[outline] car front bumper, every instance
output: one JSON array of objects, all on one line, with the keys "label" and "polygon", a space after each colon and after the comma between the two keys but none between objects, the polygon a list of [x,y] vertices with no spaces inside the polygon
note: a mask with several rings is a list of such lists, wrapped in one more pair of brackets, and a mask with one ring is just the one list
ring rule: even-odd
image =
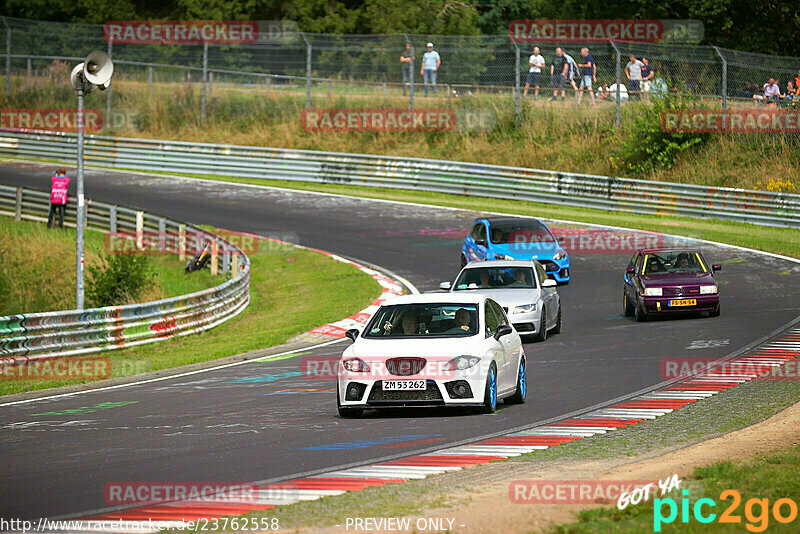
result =
[{"label": "car front bumper", "polygon": [[[383,391],[382,387],[383,380],[360,380],[356,378],[339,379],[337,392],[341,406],[369,409],[404,407],[468,406],[478,406],[484,402],[486,378],[459,372],[445,379],[426,379],[426,390]],[[391,380],[417,380],[426,378],[421,376],[401,376]],[[462,386],[466,388],[468,394],[462,396],[457,393],[457,386]],[[356,395],[351,394],[354,389],[358,390]]]},{"label": "car front bumper", "polygon": [[[641,298],[644,311],[649,314],[658,314],[662,313],[667,314],[693,312],[715,312],[719,307],[719,294],[701,295],[688,297],[684,296],[680,297],[643,297]],[[680,305],[678,306],[670,305],[670,301],[675,301],[678,300],[693,300],[697,303],[693,305]]]}]

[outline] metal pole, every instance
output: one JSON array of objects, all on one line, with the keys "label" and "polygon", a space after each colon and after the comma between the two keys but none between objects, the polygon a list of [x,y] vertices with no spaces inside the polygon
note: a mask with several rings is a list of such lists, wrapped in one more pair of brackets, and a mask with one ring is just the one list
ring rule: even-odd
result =
[{"label": "metal pole", "polygon": [[78,101],[77,124],[78,137],[77,142],[77,200],[76,223],[76,310],[84,310],[84,235],[85,213],[83,157],[84,153],[84,91],[81,87],[77,92]]},{"label": "metal pole", "polygon": [[153,68],[151,64],[149,67],[148,65],[148,90],[152,89],[153,79]]},{"label": "metal pole", "polygon": [[519,47],[516,42],[514,42],[515,50],[515,55],[516,59],[515,64],[515,106],[516,104],[515,113],[515,120],[518,124],[520,120],[520,106],[521,108],[520,99],[520,67],[521,53]]},{"label": "metal pole", "polygon": [[409,75],[409,109],[413,110],[414,106],[414,89],[415,71],[414,60],[415,54],[414,47],[407,35],[408,34],[403,33],[404,37],[406,41],[410,47],[411,59],[409,65],[410,72]]},{"label": "metal pole", "polygon": [[32,61],[30,57],[28,58],[27,59],[27,76],[28,78],[32,77]]},{"label": "metal pole", "polygon": [[612,40],[610,43],[616,52],[616,107],[615,126],[618,127],[620,126],[620,108],[621,104],[620,100],[621,96],[621,55],[620,51],[616,45]]},{"label": "metal pole", "polygon": [[[103,125],[106,129],[111,126],[112,122],[111,117],[111,104],[112,106],[111,97],[112,88],[109,80],[109,85],[105,92],[106,92],[106,111],[105,118],[103,122]],[[110,59],[112,56],[112,41],[113,40],[109,39],[107,53]]]},{"label": "metal pole", "polygon": [[202,78],[202,84],[203,82],[202,91],[201,118],[201,122],[205,122],[206,118],[206,109],[207,87],[206,88],[207,80],[208,56],[208,44],[209,43],[205,42],[203,48],[203,55]]},{"label": "metal pole", "polygon": [[11,59],[11,28],[7,23],[5,17],[2,18],[4,24],[6,27],[6,76],[5,95],[7,99],[10,95]]},{"label": "metal pole", "polygon": [[727,110],[727,88],[728,90],[727,81],[727,62],[724,56],[718,48],[717,46],[713,46],[713,48],[722,61],[722,86],[721,90],[722,96],[722,110],[725,111]]},{"label": "metal pole", "polygon": [[306,108],[311,108],[311,84],[312,62],[312,47],[310,41],[306,37],[304,32],[301,32],[301,36],[302,36],[307,46],[306,77]]}]

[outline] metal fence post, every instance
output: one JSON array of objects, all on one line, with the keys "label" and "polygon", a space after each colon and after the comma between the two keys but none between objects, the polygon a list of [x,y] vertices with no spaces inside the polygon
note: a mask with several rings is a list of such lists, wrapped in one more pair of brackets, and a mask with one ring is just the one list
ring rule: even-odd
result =
[{"label": "metal fence post", "polygon": [[301,35],[306,44],[307,48],[306,67],[306,108],[311,108],[311,84],[312,62],[312,47],[310,41],[306,37],[305,33],[301,31]]},{"label": "metal fence post", "polygon": [[267,95],[269,96],[271,87],[271,77],[269,76],[267,76],[265,80],[266,90]]},{"label": "metal fence post", "polygon": [[178,232],[179,236],[178,247],[179,259],[182,263],[186,258],[186,228],[185,224],[180,224]]},{"label": "metal fence post", "polygon": [[213,71],[212,71],[208,73],[209,79],[208,84],[208,88],[209,94],[212,93],[213,93],[213,81],[214,77],[213,75]]},{"label": "metal fence post", "polygon": [[[111,82],[109,79],[109,85],[105,91],[106,95],[106,110],[105,117],[103,121],[103,128],[108,129],[112,122],[111,119],[111,115],[112,103],[111,99],[112,95],[112,89]],[[112,39],[109,39],[107,51],[108,56],[113,59],[112,54]]]},{"label": "metal fence post", "polygon": [[10,95],[11,59],[11,28],[4,17],[1,18],[6,28],[6,76],[5,95],[7,99]]},{"label": "metal fence post", "polygon": [[210,269],[212,275],[218,275],[218,243],[216,237],[212,237],[211,244],[211,256]]},{"label": "metal fence post", "polygon": [[158,238],[159,246],[159,252],[163,254],[166,252],[166,218],[158,218],[158,230],[159,234]]},{"label": "metal fence post", "polygon": [[23,188],[17,186],[16,191],[15,213],[14,220],[18,223],[21,219],[21,214],[22,202]]},{"label": "metal fence post", "polygon": [[30,57],[28,58],[27,59],[27,77],[32,77],[32,61]]},{"label": "metal fence post", "polygon": [[148,89],[152,89],[153,79],[153,69],[152,65],[148,65]]},{"label": "metal fence post", "polygon": [[615,126],[618,127],[620,126],[620,118],[621,96],[621,53],[619,49],[613,41],[610,41],[610,43],[616,52],[616,105]]},{"label": "metal fence post", "polygon": [[520,121],[521,101],[520,87],[521,83],[520,78],[520,70],[521,52],[517,43],[512,41],[514,45],[515,49],[515,120],[518,125]]},{"label": "metal fence post", "polygon": [[232,253],[231,264],[231,273],[233,278],[238,277],[240,269],[239,267],[240,263],[239,256],[238,252],[234,249]]},{"label": "metal fence post", "polygon": [[222,247],[222,273],[229,272],[231,269],[231,250],[228,245],[223,242]]},{"label": "metal fence post", "polygon": [[208,43],[204,41],[203,48],[203,54],[202,77],[202,93],[201,116],[201,121],[205,123],[206,117],[207,81],[208,55]]},{"label": "metal fence post", "polygon": [[727,110],[727,92],[728,88],[727,83],[727,61],[726,59],[717,46],[712,46],[712,47],[720,58],[722,62],[722,85],[721,89],[722,97],[722,110],[725,111]]},{"label": "metal fence post", "polygon": [[135,221],[136,229],[135,228],[136,236],[136,245],[137,249],[142,249],[144,245],[143,243],[144,219],[144,211],[136,211]]},{"label": "metal fence post", "polygon": [[410,72],[409,75],[409,109],[413,111],[414,105],[414,87],[415,73],[414,60],[415,56],[414,47],[409,38],[407,34],[404,33],[403,35],[410,48],[411,59],[409,65]]},{"label": "metal fence post", "polygon": [[109,209],[109,230],[112,234],[117,232],[117,205],[112,205]]}]

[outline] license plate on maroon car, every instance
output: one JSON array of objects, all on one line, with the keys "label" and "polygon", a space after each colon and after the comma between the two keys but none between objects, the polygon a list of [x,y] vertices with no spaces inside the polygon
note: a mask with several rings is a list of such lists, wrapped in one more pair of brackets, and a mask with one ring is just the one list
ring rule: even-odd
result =
[{"label": "license plate on maroon car", "polygon": [[669,300],[669,307],[678,306],[695,306],[697,302],[696,303],[696,299],[679,299],[675,300]]},{"label": "license plate on maroon car", "polygon": [[382,391],[413,390],[426,390],[426,380],[389,380],[387,381],[383,381],[382,386]]}]

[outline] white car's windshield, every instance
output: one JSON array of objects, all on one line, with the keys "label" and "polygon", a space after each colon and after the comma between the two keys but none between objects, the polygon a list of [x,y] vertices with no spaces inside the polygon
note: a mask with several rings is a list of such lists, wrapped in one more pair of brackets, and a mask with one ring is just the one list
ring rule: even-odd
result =
[{"label": "white car's windshield", "polygon": [[482,289],[517,288],[524,289],[526,288],[531,289],[536,287],[533,269],[530,267],[483,267],[479,268],[471,268],[463,270],[456,282],[454,286],[454,291]]},{"label": "white car's windshield", "polygon": [[429,303],[431,304],[422,304],[387,305],[380,308],[368,325],[364,337],[369,338],[451,337],[463,337],[478,334],[478,313],[476,304]]}]

